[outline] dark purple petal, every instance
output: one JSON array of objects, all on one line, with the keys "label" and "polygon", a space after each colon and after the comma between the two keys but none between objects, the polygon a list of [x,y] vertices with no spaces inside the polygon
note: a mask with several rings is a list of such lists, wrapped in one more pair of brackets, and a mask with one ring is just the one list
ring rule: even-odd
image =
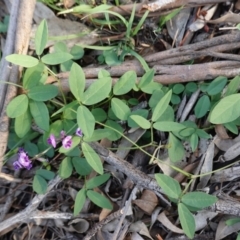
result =
[{"label": "dark purple petal", "polygon": [[56,140],[54,135],[52,133],[48,139],[47,138],[47,142],[50,146],[51,144],[55,149],[56,147]]},{"label": "dark purple petal", "polygon": [[27,168],[31,163],[31,162],[28,157],[29,156],[26,156],[22,155],[21,157],[20,155],[18,160],[19,164],[20,164],[24,167]]},{"label": "dark purple petal", "polygon": [[72,139],[71,141],[72,137],[73,136],[68,136],[64,138],[62,142],[63,147],[67,149],[71,147],[72,143]]},{"label": "dark purple petal", "polygon": [[28,166],[24,167],[28,170],[30,170],[32,167],[31,161]]},{"label": "dark purple petal", "polygon": [[83,135],[83,133],[81,129],[79,128],[78,127],[75,133],[77,136],[82,137]]},{"label": "dark purple petal", "polygon": [[66,136],[66,133],[63,129],[60,133],[60,137],[62,141]]},{"label": "dark purple petal", "polygon": [[17,170],[23,168],[21,164],[17,161],[15,161],[14,163],[13,161],[13,166],[15,170]]}]

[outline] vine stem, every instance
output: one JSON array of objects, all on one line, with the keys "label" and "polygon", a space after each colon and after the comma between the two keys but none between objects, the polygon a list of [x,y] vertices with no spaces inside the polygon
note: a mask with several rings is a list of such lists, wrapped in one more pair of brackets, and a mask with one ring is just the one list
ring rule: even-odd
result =
[{"label": "vine stem", "polygon": [[[124,135],[119,131],[111,127],[100,122],[96,121],[96,123],[102,126],[110,129],[121,135],[121,136],[127,140],[135,146],[135,149],[139,149],[140,150],[151,158],[151,162],[154,160],[159,161],[164,164],[181,173],[187,177],[191,179],[190,182],[194,179],[200,177],[208,175],[225,169],[234,165],[239,162],[240,162],[240,159],[237,161],[222,168],[209,172],[202,174],[197,175],[193,175],[187,172],[186,172],[179,168],[170,164],[166,163],[162,160],[161,160],[154,156],[149,153],[142,148],[148,146],[151,144],[151,143],[141,146],[138,145],[130,139]],[[57,102],[56,102],[52,100],[52,102],[53,102],[63,107],[64,107],[64,104]],[[71,110],[76,113],[76,111],[72,109]]]},{"label": "vine stem", "polygon": [[5,84],[7,84],[15,86],[23,89],[23,86],[20,85],[12,82],[9,82],[0,80],[0,83]]},{"label": "vine stem", "polygon": [[[108,128],[118,133],[119,134],[131,143],[140,150],[147,155],[151,157],[152,157],[152,155],[146,151],[141,147],[137,145],[137,144],[127,137],[117,130],[109,126],[102,123],[96,121],[96,123],[100,125]],[[170,164],[165,163],[165,162],[155,157],[155,159],[170,167],[175,170],[179,172],[188,177],[191,177],[191,174],[188,173],[179,168],[174,166]]]},{"label": "vine stem", "polygon": [[45,65],[45,66],[50,74],[51,75],[56,79],[59,85],[59,87],[61,94],[63,98],[64,103],[66,106],[67,102],[65,96],[63,92],[61,81],[57,78],[56,74],[49,68]]}]

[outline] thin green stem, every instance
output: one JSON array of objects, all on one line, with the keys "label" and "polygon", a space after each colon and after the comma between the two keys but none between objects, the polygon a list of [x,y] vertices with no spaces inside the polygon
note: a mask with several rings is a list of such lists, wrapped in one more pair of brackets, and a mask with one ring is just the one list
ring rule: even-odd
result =
[{"label": "thin green stem", "polygon": [[48,71],[57,81],[58,82],[60,91],[63,98],[64,103],[66,106],[67,102],[65,96],[63,92],[62,87],[60,80],[56,77],[56,75],[51,69],[46,66],[46,67]]},{"label": "thin green stem", "polygon": [[[116,132],[121,135],[121,136],[127,140],[144,153],[149,156],[152,157],[152,155],[139,146],[133,141],[124,135],[119,131],[109,126],[102,123],[96,121],[96,123],[100,125],[110,129]],[[168,166],[177,171],[188,177],[191,177],[191,174],[188,173],[177,167],[170,164],[166,163],[163,161],[157,158],[154,158],[157,160]]]},{"label": "thin green stem", "polygon": [[182,190],[182,195],[184,195],[187,191],[189,187],[193,181],[193,179],[190,179],[190,180],[186,186],[185,187],[183,191]]},{"label": "thin green stem", "polygon": [[23,86],[22,86],[18,84],[6,81],[4,81],[0,80],[0,83],[5,84],[13,85],[14,86],[24,89]]},{"label": "thin green stem", "polygon": [[239,160],[235,162],[225,166],[225,167],[220,168],[216,170],[202,174],[196,175],[192,175],[191,178],[194,179],[199,177],[206,176],[210,174],[211,174],[221,171],[230,167],[234,165],[239,162],[240,162],[240,158]]}]

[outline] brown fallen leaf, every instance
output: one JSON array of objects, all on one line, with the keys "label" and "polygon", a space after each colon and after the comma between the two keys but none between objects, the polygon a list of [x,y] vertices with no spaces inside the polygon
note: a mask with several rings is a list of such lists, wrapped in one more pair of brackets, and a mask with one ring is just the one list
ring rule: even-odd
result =
[{"label": "brown fallen leaf", "polygon": [[222,124],[217,124],[216,126],[215,124],[215,129],[217,136],[221,139],[228,139],[230,138],[228,134],[227,133],[227,132],[225,128]]},{"label": "brown fallen leaf", "polygon": [[[154,2],[153,2],[143,5],[143,9],[146,9],[152,12],[156,11],[164,7],[174,8],[176,4],[179,4],[183,5],[187,4],[188,0],[158,0]],[[178,3],[179,2],[181,3]]]},{"label": "brown fallen leaf", "polygon": [[63,3],[64,7],[66,8],[70,8],[77,2],[75,0],[64,0]]},{"label": "brown fallen leaf", "polygon": [[134,200],[133,203],[135,204],[146,213],[150,215],[151,215],[153,211],[157,205],[158,203],[158,199],[155,193],[152,191],[145,189],[142,194],[141,199]]},{"label": "brown fallen leaf", "polygon": [[240,10],[240,0],[238,0],[235,4],[235,8],[238,10]]},{"label": "brown fallen leaf", "polygon": [[159,223],[160,222],[166,227],[173,232],[181,234],[185,233],[183,231],[183,230],[177,227],[170,221],[166,215],[166,213],[164,210],[163,212],[159,214],[157,220],[158,218]]},{"label": "brown fallen leaf", "polygon": [[215,24],[227,22],[236,23],[236,24],[240,22],[240,15],[234,13],[228,12],[228,13],[221,17],[217,19],[213,20],[206,21],[209,23],[214,24]]}]

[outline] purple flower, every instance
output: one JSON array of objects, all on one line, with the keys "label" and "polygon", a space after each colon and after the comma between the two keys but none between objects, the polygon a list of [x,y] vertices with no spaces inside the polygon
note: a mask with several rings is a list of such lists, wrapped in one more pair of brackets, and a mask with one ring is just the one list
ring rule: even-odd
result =
[{"label": "purple flower", "polygon": [[81,129],[79,128],[78,127],[75,133],[77,136],[82,137],[83,135],[83,133]]},{"label": "purple flower", "polygon": [[24,148],[19,148],[18,155],[18,160],[13,163],[14,169],[17,170],[23,168],[25,168],[29,170],[32,168],[32,164],[27,154],[23,149]]},{"label": "purple flower", "polygon": [[62,143],[63,147],[67,149],[71,147],[72,143],[72,136],[66,136],[62,141]]},{"label": "purple flower", "polygon": [[53,148],[56,148],[56,140],[54,135],[52,133],[49,138],[48,137],[47,142],[48,144],[53,146]]},{"label": "purple flower", "polygon": [[66,133],[63,129],[60,133],[60,137],[62,141],[66,136]]}]

